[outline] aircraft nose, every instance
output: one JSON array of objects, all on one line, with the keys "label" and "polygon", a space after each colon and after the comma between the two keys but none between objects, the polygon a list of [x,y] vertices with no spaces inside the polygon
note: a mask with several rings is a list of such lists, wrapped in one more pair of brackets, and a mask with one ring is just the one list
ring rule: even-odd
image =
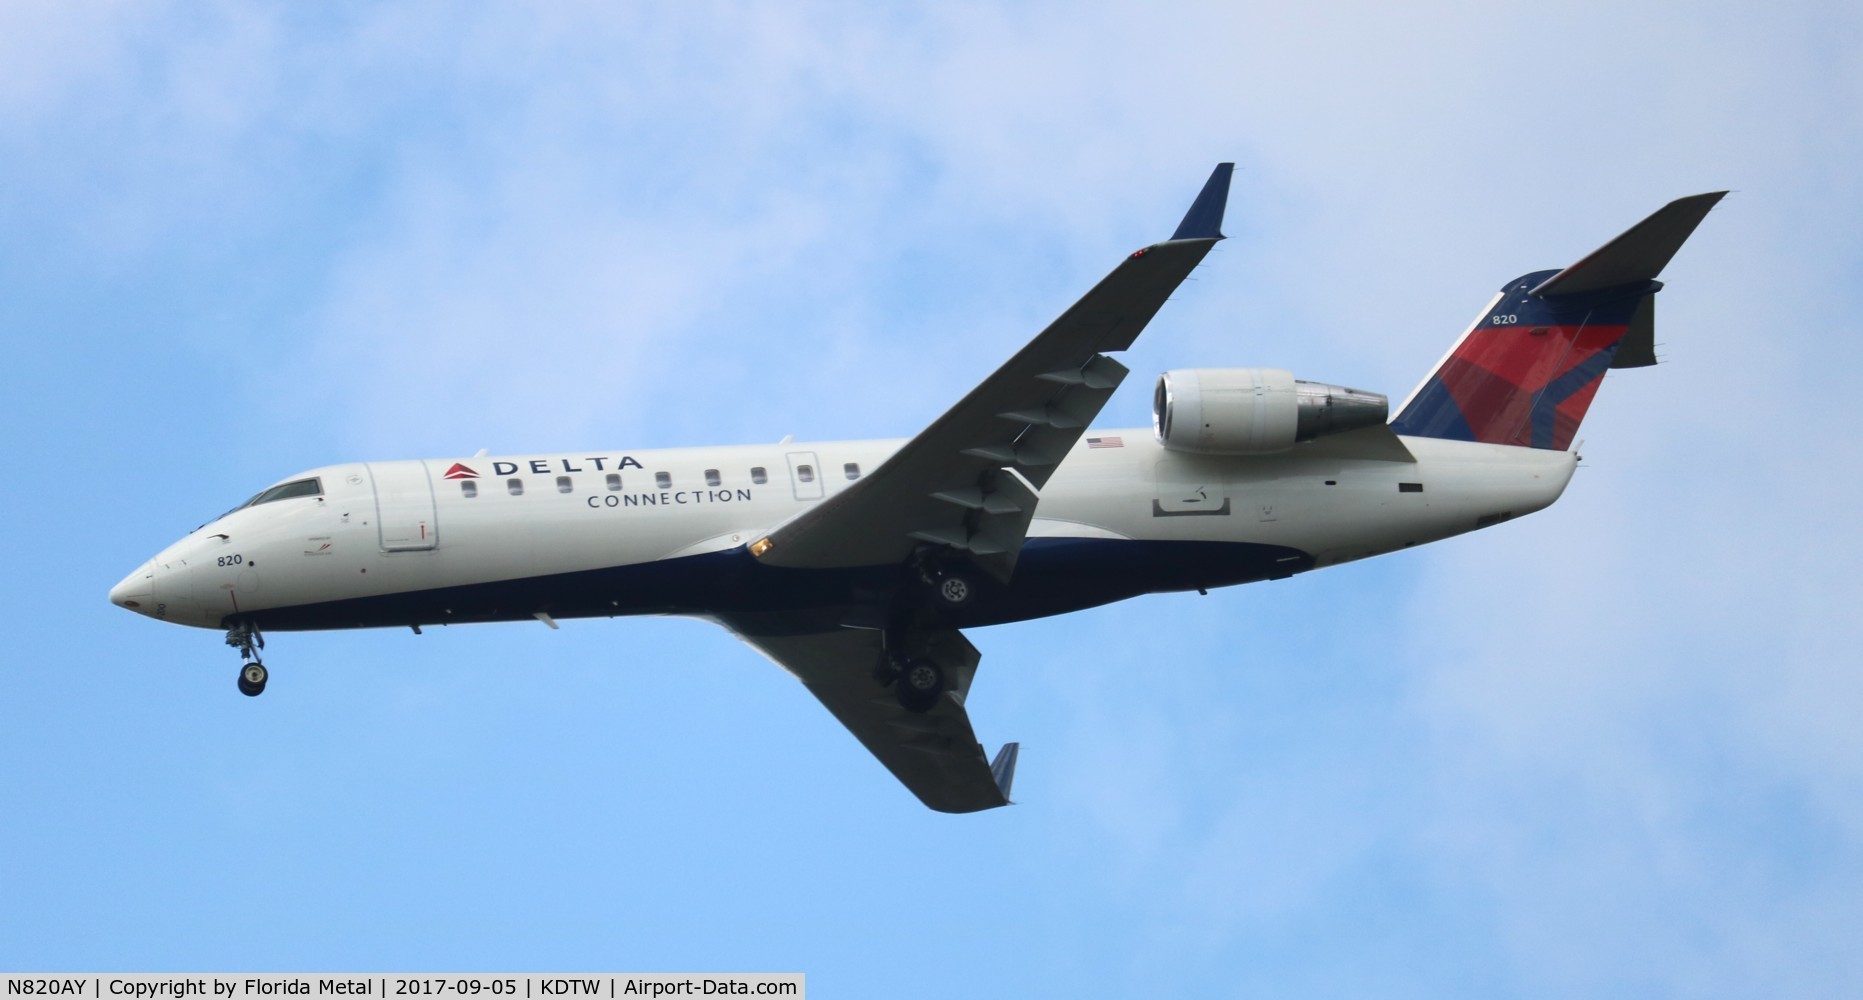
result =
[{"label": "aircraft nose", "polygon": [[154,604],[153,598],[155,569],[154,562],[150,560],[128,575],[111,589],[109,597],[113,604],[146,615],[152,613]]}]

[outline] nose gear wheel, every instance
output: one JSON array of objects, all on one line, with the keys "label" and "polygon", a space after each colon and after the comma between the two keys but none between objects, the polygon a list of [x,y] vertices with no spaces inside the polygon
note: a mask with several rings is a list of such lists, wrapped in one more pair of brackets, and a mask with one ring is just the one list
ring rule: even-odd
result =
[{"label": "nose gear wheel", "polygon": [[265,646],[263,636],[254,624],[242,622],[229,629],[226,635],[226,644],[238,650],[241,654],[242,664],[237,683],[238,691],[249,697],[255,697],[263,692],[269,677],[269,671],[261,661],[260,652]]},{"label": "nose gear wheel", "polygon": [[249,696],[256,696],[263,692],[268,678],[268,670],[263,664],[256,661],[247,662],[242,668],[238,680],[238,687],[242,694]]}]

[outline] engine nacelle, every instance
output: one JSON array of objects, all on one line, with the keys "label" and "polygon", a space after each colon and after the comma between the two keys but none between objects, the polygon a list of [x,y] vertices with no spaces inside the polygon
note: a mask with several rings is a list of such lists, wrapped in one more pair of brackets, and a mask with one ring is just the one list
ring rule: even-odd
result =
[{"label": "engine nacelle", "polygon": [[1333,385],[1296,380],[1288,370],[1253,368],[1249,369],[1189,369],[1169,371],[1159,376],[1154,399],[1154,430],[1159,441],[1167,450],[1210,455],[1266,454],[1285,450],[1300,442],[1335,433],[1384,423],[1388,416],[1388,399],[1383,395]]}]

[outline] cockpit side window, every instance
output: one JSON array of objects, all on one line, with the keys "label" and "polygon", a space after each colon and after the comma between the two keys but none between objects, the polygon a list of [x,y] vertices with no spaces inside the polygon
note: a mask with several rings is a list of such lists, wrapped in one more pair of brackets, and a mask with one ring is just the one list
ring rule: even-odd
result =
[{"label": "cockpit side window", "polygon": [[255,506],[280,500],[301,497],[322,496],[321,480],[317,477],[289,482],[268,489],[255,496],[247,506]]},{"label": "cockpit side window", "polygon": [[279,500],[300,497],[313,497],[322,495],[321,482],[319,478],[308,478],[278,485],[265,490],[219,516],[224,517],[242,509]]}]

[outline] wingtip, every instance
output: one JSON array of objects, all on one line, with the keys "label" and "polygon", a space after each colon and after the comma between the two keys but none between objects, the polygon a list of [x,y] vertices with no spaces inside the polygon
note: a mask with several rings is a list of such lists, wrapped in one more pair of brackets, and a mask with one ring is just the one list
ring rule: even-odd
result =
[{"label": "wingtip", "polygon": [[1697,213],[1704,216],[1714,208],[1730,192],[1726,190],[1699,193],[1675,199],[1666,205],[1658,214],[1665,212],[1680,214],[1689,213]]},{"label": "wingtip", "polygon": [[1205,239],[1220,240],[1225,238],[1221,231],[1234,163],[1224,162],[1218,164],[1171,238],[1172,240]]},{"label": "wingtip", "polygon": [[990,765],[993,779],[1006,803],[1012,800],[1012,790],[1019,751],[1019,742],[1007,742],[1000,749]]}]

